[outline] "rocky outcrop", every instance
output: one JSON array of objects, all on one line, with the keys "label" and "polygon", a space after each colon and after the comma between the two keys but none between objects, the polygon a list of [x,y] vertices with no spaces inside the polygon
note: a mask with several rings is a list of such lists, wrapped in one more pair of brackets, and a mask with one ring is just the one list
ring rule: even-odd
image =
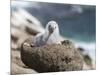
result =
[{"label": "rocky outcrop", "polygon": [[38,72],[51,72],[66,71],[71,71],[82,70],[83,66],[83,59],[78,51],[74,46],[73,43],[68,40],[62,42],[62,44],[57,44],[47,45],[40,47],[34,47],[34,45],[32,43],[32,39],[29,38],[29,39],[25,41],[22,45],[21,52],[21,59],[25,65],[37,71]]}]

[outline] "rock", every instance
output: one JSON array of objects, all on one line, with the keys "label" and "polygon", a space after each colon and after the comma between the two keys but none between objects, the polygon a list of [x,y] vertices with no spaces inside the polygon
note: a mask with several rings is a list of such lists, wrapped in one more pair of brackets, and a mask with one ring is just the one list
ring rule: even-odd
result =
[{"label": "rock", "polygon": [[11,54],[12,62],[15,63],[21,67],[25,66],[21,60],[20,53],[20,51],[16,50],[17,51],[13,50],[12,49]]},{"label": "rock", "polygon": [[84,60],[83,70],[85,70],[96,69],[92,67],[94,66],[92,58],[90,56],[86,51],[86,50],[80,47],[76,49],[79,50],[79,51],[82,56]]},{"label": "rock", "polygon": [[11,52],[11,59],[12,57],[11,62],[11,73],[12,75],[21,74],[26,73],[24,74],[33,73],[37,73],[35,70],[31,69],[26,66],[25,65],[21,60],[20,55],[20,51],[16,50],[17,51],[13,50]]},{"label": "rock", "polygon": [[26,33],[34,35],[40,32],[44,32],[44,29],[41,23],[36,17],[32,15],[27,11],[24,9],[21,8],[19,9],[20,8],[16,9],[16,11],[13,10],[11,16],[11,26],[16,27],[22,30],[28,32]]},{"label": "rock", "polygon": [[82,56],[84,60],[83,70],[90,70],[91,68],[91,70],[95,69],[95,60],[92,59],[90,55],[86,52],[86,50],[80,47],[77,48],[77,49],[80,53]]},{"label": "rock", "polygon": [[92,66],[92,61],[91,57],[87,54],[85,55],[84,56],[84,61],[85,61],[87,65]]},{"label": "rock", "polygon": [[15,27],[11,27],[11,48],[14,49],[20,49],[21,45],[27,38],[32,37],[34,36],[29,34],[25,31]]},{"label": "rock", "polygon": [[12,71],[11,69],[11,75],[23,74],[27,74],[32,73],[33,74],[34,73],[38,73],[36,71],[28,68],[25,68],[21,67],[15,63],[12,63],[11,66]]},{"label": "rock", "polygon": [[52,72],[67,71],[71,71],[82,70],[83,66],[83,59],[78,51],[74,46],[74,45],[70,43],[73,43],[68,40],[67,39],[67,44],[65,44],[66,40],[65,43],[64,41],[62,45],[58,44],[47,45],[39,47],[34,47],[34,45],[31,46],[32,42],[32,39],[28,38],[30,39],[28,39],[22,44],[21,53],[21,59],[25,65],[31,68],[36,70],[36,71],[41,73],[42,72]]}]

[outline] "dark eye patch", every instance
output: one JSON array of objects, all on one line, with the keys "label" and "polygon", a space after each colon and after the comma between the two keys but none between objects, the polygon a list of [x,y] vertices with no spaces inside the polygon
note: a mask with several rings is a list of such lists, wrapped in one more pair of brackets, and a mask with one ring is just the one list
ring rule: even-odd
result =
[{"label": "dark eye patch", "polygon": [[49,30],[51,27],[51,25],[49,25],[48,28]]},{"label": "dark eye patch", "polygon": [[50,25],[47,27],[50,28],[52,26]]}]

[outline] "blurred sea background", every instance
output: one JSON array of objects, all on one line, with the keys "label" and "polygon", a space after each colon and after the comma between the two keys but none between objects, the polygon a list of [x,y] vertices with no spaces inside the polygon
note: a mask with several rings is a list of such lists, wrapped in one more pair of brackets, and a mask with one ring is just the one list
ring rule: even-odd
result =
[{"label": "blurred sea background", "polygon": [[95,59],[96,43],[96,6],[88,5],[83,5],[67,4],[63,4],[51,3],[35,2],[27,2],[21,1],[15,2],[13,1],[11,5],[12,11],[16,11],[17,9],[22,8],[29,12],[29,13],[35,17],[42,23],[43,27],[45,27],[46,23],[51,20],[54,20],[59,24],[60,34],[66,38],[68,38],[72,40],[73,40],[77,47],[78,46],[79,46],[85,50],[87,54],[88,53],[91,56],[94,61]]}]

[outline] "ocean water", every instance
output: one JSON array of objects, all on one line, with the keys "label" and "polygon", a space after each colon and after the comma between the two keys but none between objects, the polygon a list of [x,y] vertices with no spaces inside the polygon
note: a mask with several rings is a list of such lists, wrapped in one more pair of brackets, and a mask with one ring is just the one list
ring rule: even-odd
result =
[{"label": "ocean water", "polygon": [[66,38],[69,38],[74,41],[74,42],[77,48],[78,46],[83,48],[84,50],[85,48],[86,53],[87,53],[91,56],[93,60],[95,60],[96,42],[96,6],[84,5],[75,5],[67,4],[47,3],[35,2],[31,3],[33,2],[30,3],[23,6],[20,6],[20,5],[14,8],[23,8],[29,12],[31,14],[37,18],[42,24],[44,28],[46,24],[46,23],[51,20],[54,20],[59,24],[60,34]]}]

